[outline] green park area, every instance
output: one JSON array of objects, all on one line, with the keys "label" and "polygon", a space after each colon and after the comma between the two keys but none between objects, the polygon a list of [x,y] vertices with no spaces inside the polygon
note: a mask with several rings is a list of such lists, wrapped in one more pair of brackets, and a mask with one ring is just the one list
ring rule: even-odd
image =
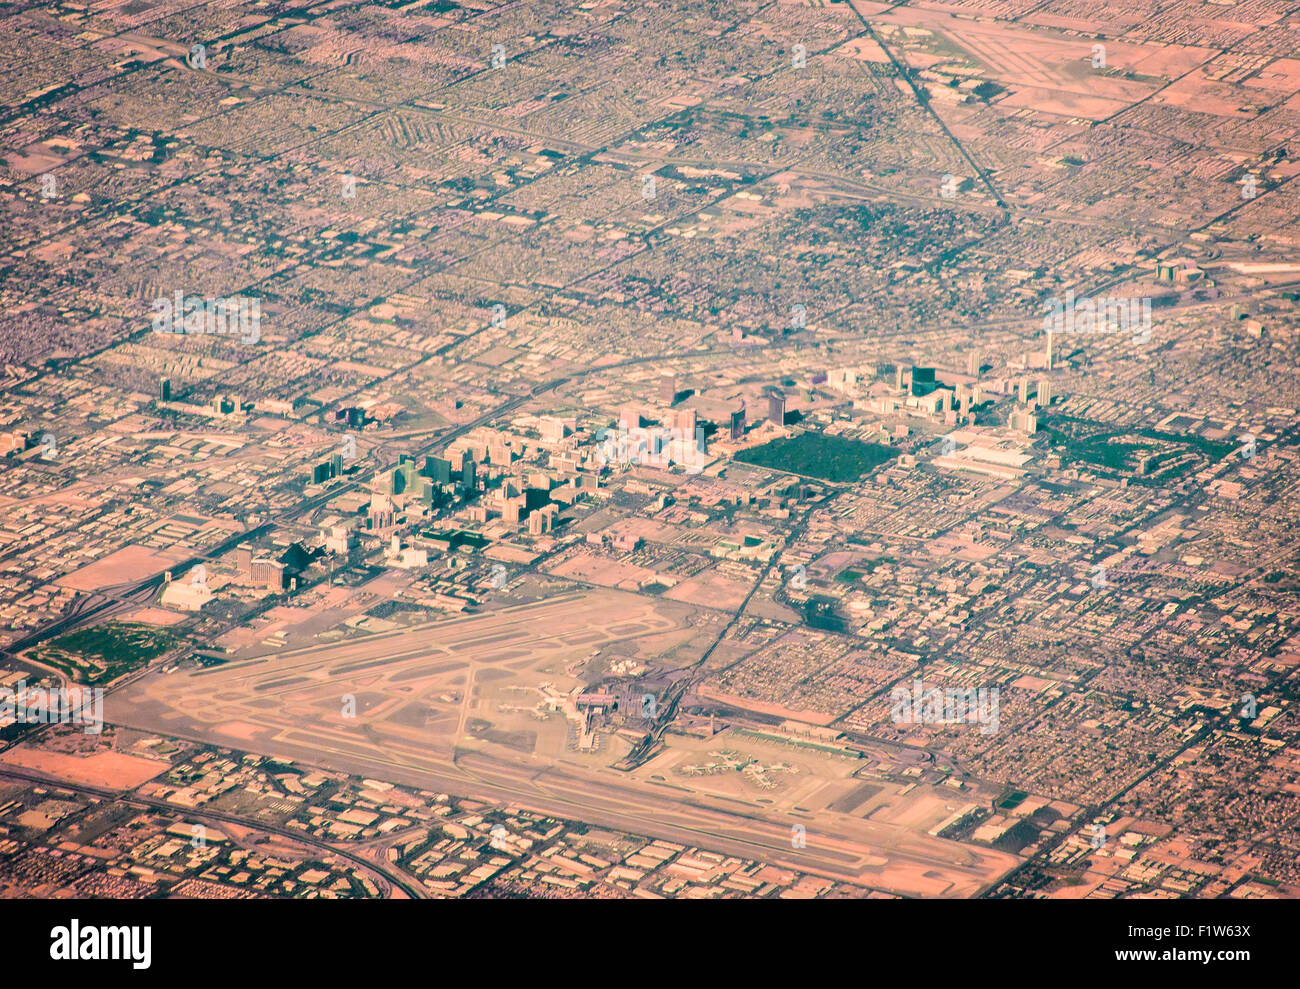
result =
[{"label": "green park area", "polygon": [[1238,447],[1230,442],[1208,440],[1198,435],[1170,433],[1149,428],[1140,428],[1118,431],[1090,421],[1055,414],[1040,426],[1050,445],[1061,457],[1063,466],[1080,463],[1105,470],[1133,475],[1139,481],[1167,483],[1231,454]]},{"label": "green park area", "polygon": [[109,622],[104,624],[70,632],[32,650],[31,657],[41,663],[66,673],[73,681],[88,685],[106,684],[177,647],[183,641],[167,630],[139,624]]},{"label": "green park area", "polygon": [[898,451],[892,447],[814,432],[801,432],[791,437],[780,439],[737,453],[736,460],[758,466],[837,483],[855,481],[898,455]]}]

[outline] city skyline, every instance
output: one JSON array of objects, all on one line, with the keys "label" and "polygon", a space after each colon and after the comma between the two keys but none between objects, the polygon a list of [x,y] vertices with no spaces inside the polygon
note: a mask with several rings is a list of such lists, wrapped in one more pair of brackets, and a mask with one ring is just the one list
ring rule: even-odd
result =
[{"label": "city skyline", "polygon": [[1293,899],[1300,895],[1298,342],[1300,283],[1300,10],[1285,3],[868,2],[517,2],[176,4],[166,1],[8,6],[4,11],[0,381],[0,898]]}]

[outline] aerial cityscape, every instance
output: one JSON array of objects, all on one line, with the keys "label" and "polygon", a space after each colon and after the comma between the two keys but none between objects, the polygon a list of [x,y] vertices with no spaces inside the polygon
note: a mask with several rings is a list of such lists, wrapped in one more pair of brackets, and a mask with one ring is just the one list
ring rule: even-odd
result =
[{"label": "aerial cityscape", "polygon": [[0,899],[1291,899],[1300,897],[1300,7],[1284,0],[428,0],[88,0],[0,6]]}]

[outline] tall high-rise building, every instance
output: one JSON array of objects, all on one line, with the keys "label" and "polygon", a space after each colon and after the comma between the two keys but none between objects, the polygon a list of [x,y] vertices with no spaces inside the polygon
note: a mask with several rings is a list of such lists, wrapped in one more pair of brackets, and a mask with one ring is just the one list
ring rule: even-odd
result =
[{"label": "tall high-rise building", "polygon": [[776,389],[769,391],[768,400],[769,405],[768,412],[769,421],[779,426],[783,426],[785,422],[786,406],[786,399],[783,393]]},{"label": "tall high-rise building", "polygon": [[1045,407],[1049,405],[1051,401],[1051,389],[1050,382],[1046,379],[1040,379],[1037,386],[1037,399],[1039,407]]},{"label": "tall high-rise building", "polygon": [[327,552],[342,555],[347,555],[352,543],[352,532],[348,526],[342,525],[332,527],[324,539],[324,546]]},{"label": "tall high-rise building", "polygon": [[416,500],[420,503],[431,508],[438,504],[441,491],[441,487],[431,479],[424,477],[418,477],[416,488]]},{"label": "tall high-rise building", "polygon": [[675,401],[677,392],[677,385],[675,375],[668,373],[663,373],[659,379],[659,399],[661,404],[669,406],[673,405]]},{"label": "tall high-rise building", "polygon": [[408,460],[401,463],[393,471],[391,475],[389,492],[395,495],[402,494],[409,489],[413,489],[416,475],[415,464]]},{"label": "tall high-rise building", "polygon": [[1046,345],[1044,359],[1046,369],[1051,370],[1053,367],[1053,328],[1050,324],[1046,330]]},{"label": "tall high-rise building", "polygon": [[972,351],[968,353],[967,364],[967,375],[974,377],[978,377],[981,364],[980,356],[977,351]]},{"label": "tall high-rise building", "polygon": [[452,464],[450,460],[432,456],[427,456],[422,474],[437,484],[443,485],[451,483]]},{"label": "tall high-rise building", "polygon": [[171,383],[169,378],[161,378],[159,385],[159,401],[167,402],[171,400]]},{"label": "tall high-rise building", "polygon": [[847,393],[856,388],[858,380],[858,373],[855,367],[832,369],[826,373],[826,383],[829,387],[838,391]]},{"label": "tall high-rise building", "polygon": [[555,506],[551,505],[533,512],[528,516],[529,528],[530,533],[534,535],[542,535],[552,530],[556,513]]},{"label": "tall high-rise building", "polygon": [[931,394],[937,389],[938,385],[936,377],[935,368],[914,366],[911,372],[910,395],[922,397]]},{"label": "tall high-rise building", "polygon": [[372,495],[367,514],[368,528],[382,535],[393,528],[395,521],[395,513],[393,504],[385,492],[375,491]]},{"label": "tall high-rise building", "polygon": [[520,522],[524,516],[526,510],[525,501],[523,496],[517,496],[519,497],[509,498],[502,503],[501,510],[503,520],[507,522],[516,524]]},{"label": "tall high-rise building", "polygon": [[538,428],[542,441],[546,443],[560,443],[564,438],[567,431],[565,422],[560,418],[545,416],[539,419]]},{"label": "tall high-rise building", "polygon": [[619,425],[621,429],[629,430],[641,428],[642,423],[642,419],[640,407],[633,405],[627,405],[620,408],[619,417]]},{"label": "tall high-rise building", "polygon": [[684,408],[670,413],[668,419],[669,428],[675,431],[678,437],[685,438],[694,438],[696,431],[697,414],[695,409],[689,408]]},{"label": "tall high-rise building", "polygon": [[1021,404],[1026,404],[1028,401],[1028,395],[1029,381],[1027,377],[1019,379],[1019,400]]},{"label": "tall high-rise building", "polygon": [[251,561],[251,579],[254,584],[270,590],[278,591],[283,589],[285,569],[284,564],[270,558],[261,558]]},{"label": "tall high-rise building", "polygon": [[739,409],[732,411],[730,418],[730,435],[732,439],[742,439],[744,434],[746,419],[746,411],[743,403]]},{"label": "tall high-rise building", "polygon": [[1008,424],[1011,429],[1023,432],[1030,436],[1037,432],[1038,417],[1031,410],[1018,410],[1011,413],[1008,420]]},{"label": "tall high-rise building", "polygon": [[475,492],[477,487],[476,470],[476,462],[472,454],[467,449],[463,454],[461,474],[461,481],[464,493],[468,496]]}]

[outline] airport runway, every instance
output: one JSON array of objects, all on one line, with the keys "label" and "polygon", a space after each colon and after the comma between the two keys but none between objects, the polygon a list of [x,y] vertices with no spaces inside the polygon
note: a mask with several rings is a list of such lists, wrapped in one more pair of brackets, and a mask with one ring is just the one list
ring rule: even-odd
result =
[{"label": "airport runway", "polygon": [[[797,816],[655,780],[653,762],[631,774],[518,752],[460,735],[463,705],[448,693],[470,668],[521,671],[619,639],[656,634],[679,626],[652,601],[616,592],[594,591],[443,621],[348,642],[314,646],[198,671],[149,676],[106,698],[107,722],[445,793],[506,803],[554,816],[791,867],[832,878],[910,895],[962,897],[975,895],[1020,863],[1013,855],[939,839],[920,831],[825,810]],[[359,716],[349,721],[339,714],[338,700],[345,692],[357,695]],[[431,721],[400,716],[414,704],[434,715]],[[793,825],[807,828],[805,848],[793,847]],[[591,624],[595,613],[607,624]]]}]

